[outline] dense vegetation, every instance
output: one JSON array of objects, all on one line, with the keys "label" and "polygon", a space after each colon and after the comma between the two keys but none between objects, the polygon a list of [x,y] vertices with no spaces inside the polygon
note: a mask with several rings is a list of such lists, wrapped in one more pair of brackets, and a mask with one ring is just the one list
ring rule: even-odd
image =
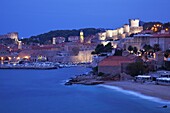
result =
[{"label": "dense vegetation", "polygon": [[0,44],[4,45],[8,45],[16,43],[15,42],[15,40],[13,39],[7,38],[3,38],[5,39],[0,39]]},{"label": "dense vegetation", "polygon": [[104,46],[103,44],[98,44],[96,48],[94,49],[96,50],[91,53],[93,54],[98,54],[98,55],[103,53],[112,52],[112,47],[111,43],[108,43],[108,44]]},{"label": "dense vegetation", "polygon": [[170,56],[170,50],[166,50],[164,54],[164,57],[167,58]]},{"label": "dense vegetation", "polygon": [[165,69],[170,71],[170,61],[165,61]]},{"label": "dense vegetation", "polygon": [[126,68],[128,72],[126,72],[132,76],[135,76],[145,74],[146,67],[145,66],[143,62],[134,62],[136,63],[131,63],[126,67],[128,68]]},{"label": "dense vegetation", "polygon": [[115,53],[114,56],[122,56],[122,54],[123,50],[121,49],[115,49]]},{"label": "dense vegetation", "polygon": [[[170,26],[170,22],[165,23],[157,22],[147,22],[143,24],[143,29],[146,30],[152,30],[152,29],[154,26],[154,24],[156,28],[157,27],[157,30],[154,32],[160,32],[163,28],[165,30],[167,27],[169,30]],[[160,25],[160,26],[156,26],[156,25]]]},{"label": "dense vegetation", "polygon": [[80,31],[82,30],[84,33],[84,35],[85,37],[91,35],[95,35],[95,34],[100,32],[102,31],[101,29],[89,28],[83,28],[85,29],[74,30],[76,29],[70,30],[57,30],[51,31],[47,33],[41,34],[36,36],[32,36],[32,37],[26,39],[22,39],[23,42],[28,44],[33,43],[47,44],[51,43],[52,38],[55,37],[65,37],[67,42],[67,38],[70,36],[79,36]]}]

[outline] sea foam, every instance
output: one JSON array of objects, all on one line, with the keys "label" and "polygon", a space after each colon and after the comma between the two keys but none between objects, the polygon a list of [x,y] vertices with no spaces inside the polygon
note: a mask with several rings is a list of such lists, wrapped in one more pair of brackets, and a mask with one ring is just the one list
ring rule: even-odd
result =
[{"label": "sea foam", "polygon": [[170,104],[170,101],[164,100],[156,97],[148,96],[145,95],[140,93],[128,90],[125,90],[119,87],[107,85],[98,85],[100,86],[111,89],[121,92],[121,93],[133,95],[140,98],[145,99],[150,101],[159,103],[164,104]]}]

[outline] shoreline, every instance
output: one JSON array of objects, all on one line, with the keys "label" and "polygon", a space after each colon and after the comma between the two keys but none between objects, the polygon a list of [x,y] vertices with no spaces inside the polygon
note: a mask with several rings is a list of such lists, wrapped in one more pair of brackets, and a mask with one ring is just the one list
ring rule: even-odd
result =
[{"label": "shoreline", "polygon": [[[121,89],[125,91],[123,92],[129,93],[127,92],[132,92],[128,94],[130,94],[135,95],[139,97],[146,96],[142,98],[149,97],[147,98],[151,98],[148,100],[156,101],[154,102],[159,101],[168,102],[166,103],[170,104],[170,86],[155,85],[153,84],[145,84],[135,83],[131,81],[115,81],[113,82],[106,82],[103,84],[100,85],[102,86],[106,86],[106,88],[107,88],[111,87],[109,88],[117,90],[116,89],[116,87],[121,90]],[[157,100],[152,100],[155,99]]]},{"label": "shoreline", "polygon": [[17,70],[21,69],[26,70],[46,70],[59,69],[57,67],[47,68],[43,68],[39,67],[41,68],[33,67],[8,67],[2,68],[1,66],[0,70],[5,70],[12,69]]}]

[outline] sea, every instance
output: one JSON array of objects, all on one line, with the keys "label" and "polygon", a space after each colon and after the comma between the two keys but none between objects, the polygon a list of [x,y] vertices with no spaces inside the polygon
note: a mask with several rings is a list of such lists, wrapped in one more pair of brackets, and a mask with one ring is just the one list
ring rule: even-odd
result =
[{"label": "sea", "polygon": [[[148,97],[134,92],[124,91],[122,89],[109,86],[101,85],[92,86],[78,85],[65,86],[64,84],[67,80],[76,75],[83,74],[88,72],[92,69],[83,67],[72,67],[70,68],[63,68],[51,70],[18,70],[14,69],[14,70],[10,69],[0,70],[0,113],[170,113],[170,103],[156,98],[150,98]],[[162,108],[163,105],[168,105],[168,108]]]}]

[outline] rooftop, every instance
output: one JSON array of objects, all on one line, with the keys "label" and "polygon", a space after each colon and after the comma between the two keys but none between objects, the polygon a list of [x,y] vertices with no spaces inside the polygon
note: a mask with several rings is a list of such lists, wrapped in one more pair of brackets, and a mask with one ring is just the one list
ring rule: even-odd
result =
[{"label": "rooftop", "polygon": [[170,34],[154,34],[150,37],[155,38],[170,38]]},{"label": "rooftop", "polygon": [[99,66],[121,66],[122,63],[131,63],[135,60],[128,57],[122,56],[111,56],[109,57],[108,57],[102,60],[99,64]]}]

